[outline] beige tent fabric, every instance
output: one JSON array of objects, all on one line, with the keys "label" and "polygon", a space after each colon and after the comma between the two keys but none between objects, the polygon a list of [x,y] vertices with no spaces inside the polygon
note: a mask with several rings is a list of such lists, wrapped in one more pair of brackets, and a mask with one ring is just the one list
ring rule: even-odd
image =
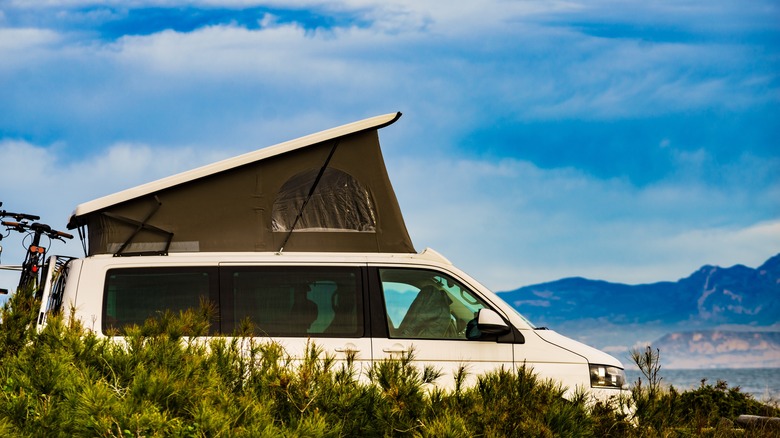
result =
[{"label": "beige tent fabric", "polygon": [[90,211],[72,215],[69,228],[87,227],[88,254],[130,254],[205,251],[279,251],[285,241],[284,251],[384,252],[405,253],[415,252],[409,236],[381,154],[377,129],[368,129],[323,141],[191,179]]}]

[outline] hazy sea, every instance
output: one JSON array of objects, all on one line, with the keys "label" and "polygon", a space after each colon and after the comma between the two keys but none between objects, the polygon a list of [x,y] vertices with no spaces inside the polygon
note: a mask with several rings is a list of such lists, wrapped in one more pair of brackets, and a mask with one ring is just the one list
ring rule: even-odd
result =
[{"label": "hazy sea", "polygon": [[[758,401],[780,400],[780,368],[718,369],[668,369],[662,368],[658,375],[663,378],[661,382],[666,385],[672,384],[676,389],[683,391],[700,387],[702,379],[707,379],[706,384],[715,385],[719,379],[727,382],[729,388],[739,386],[742,393],[750,393]],[[627,369],[626,372],[628,381],[633,385],[642,374],[637,370]],[[643,384],[647,380],[642,376]]]}]

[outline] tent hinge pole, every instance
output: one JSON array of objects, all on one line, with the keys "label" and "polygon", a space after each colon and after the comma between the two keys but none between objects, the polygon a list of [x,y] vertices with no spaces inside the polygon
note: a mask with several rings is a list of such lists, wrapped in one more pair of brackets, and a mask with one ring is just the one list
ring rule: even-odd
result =
[{"label": "tent hinge pole", "polygon": [[317,176],[310,189],[306,198],[300,208],[292,225],[280,247],[280,248],[277,254],[281,254],[288,241],[302,216],[304,209],[313,195],[340,142],[340,140],[336,139],[324,163],[320,169]]},{"label": "tent hinge pole", "polygon": [[156,203],[151,212],[141,221],[135,220],[107,212],[103,212],[103,215],[116,220],[135,226],[135,230],[131,234],[114,254],[116,256],[125,255],[124,251],[130,244],[137,234],[143,230],[150,231],[165,235],[167,239],[166,241],[164,250],[159,252],[155,252],[163,255],[168,253],[173,237],[173,233],[151,225],[147,224],[147,221],[158,211],[162,204],[158,197],[154,196]]}]

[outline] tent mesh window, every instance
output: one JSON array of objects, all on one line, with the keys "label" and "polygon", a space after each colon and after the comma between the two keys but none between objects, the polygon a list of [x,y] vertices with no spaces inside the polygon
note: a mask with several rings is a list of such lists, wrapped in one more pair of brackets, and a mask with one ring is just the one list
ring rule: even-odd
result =
[{"label": "tent mesh window", "polygon": [[[272,208],[273,232],[289,232],[294,226],[294,231],[343,231],[376,232],[376,211],[369,191],[352,176],[344,171],[332,168],[326,168],[309,201],[306,201],[319,173],[319,169],[312,169],[295,175],[285,182],[279,191]],[[300,217],[295,225],[296,218],[300,212]]]}]

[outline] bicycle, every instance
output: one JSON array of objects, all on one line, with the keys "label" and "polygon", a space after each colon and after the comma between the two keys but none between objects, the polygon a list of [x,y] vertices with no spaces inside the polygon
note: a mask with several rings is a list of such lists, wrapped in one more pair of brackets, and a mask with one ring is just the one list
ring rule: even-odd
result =
[{"label": "bicycle", "polygon": [[74,236],[68,233],[56,230],[46,224],[35,222],[30,223],[29,221],[39,220],[40,216],[23,213],[17,213],[0,210],[0,217],[11,217],[17,221],[1,221],[2,226],[5,226],[7,231],[16,231],[22,233],[27,233],[32,235],[32,242],[27,248],[25,259],[21,267],[21,273],[17,289],[19,291],[28,289],[35,290],[36,296],[41,294],[42,290],[38,290],[39,279],[39,275],[44,263],[47,250],[45,246],[41,246],[41,238],[44,236],[65,242],[65,239],[72,239]]},{"label": "bicycle", "polygon": [[[23,213],[17,213],[4,210],[0,210],[0,217],[13,217],[16,221],[35,220],[39,220],[40,216]],[[4,204],[0,201],[0,208]],[[3,238],[0,236],[0,240]]]}]

